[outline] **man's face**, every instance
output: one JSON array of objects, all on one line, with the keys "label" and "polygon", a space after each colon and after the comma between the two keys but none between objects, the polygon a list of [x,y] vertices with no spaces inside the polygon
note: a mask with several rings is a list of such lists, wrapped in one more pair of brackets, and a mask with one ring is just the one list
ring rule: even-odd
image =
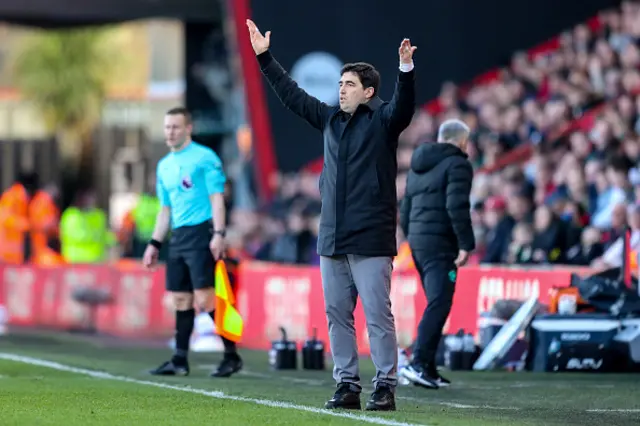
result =
[{"label": "man's face", "polygon": [[191,124],[187,124],[185,116],[180,114],[173,115],[166,115],[164,121],[164,131],[167,147],[174,149],[178,149],[184,145],[191,137],[192,126]]},{"label": "man's face", "polygon": [[368,102],[374,94],[374,89],[370,87],[368,88],[364,88],[357,74],[350,72],[345,72],[341,77],[339,84],[339,102],[341,110],[350,114],[354,113],[359,104]]}]

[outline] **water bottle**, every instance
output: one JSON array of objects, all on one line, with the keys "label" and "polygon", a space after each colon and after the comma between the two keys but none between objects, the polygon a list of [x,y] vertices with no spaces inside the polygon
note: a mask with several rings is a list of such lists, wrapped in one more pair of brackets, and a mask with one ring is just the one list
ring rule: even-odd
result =
[{"label": "water bottle", "polygon": [[9,317],[8,312],[4,305],[0,305],[0,335],[3,335],[7,334]]},{"label": "water bottle", "polygon": [[453,337],[451,341],[450,360],[450,370],[459,370],[463,368],[463,349],[464,341],[463,343],[464,335],[464,330],[460,329]]},{"label": "water bottle", "polygon": [[454,343],[455,336],[453,335],[447,335],[444,340],[445,345],[444,360],[444,364],[447,369],[451,369],[451,353]]},{"label": "water bottle", "polygon": [[462,339],[463,363],[463,370],[472,370],[473,360],[475,353],[476,349],[475,340],[471,333],[466,333]]},{"label": "water bottle", "polygon": [[273,348],[269,350],[268,358],[269,360],[269,364],[271,368],[275,368],[276,366],[277,353],[276,349]]},{"label": "water bottle", "polygon": [[556,360],[560,355],[561,343],[558,339],[554,337],[549,345],[548,352],[548,359],[546,360],[547,366],[547,370],[551,364],[553,371],[558,371],[559,367]]},{"label": "water bottle", "polygon": [[471,333],[467,333],[463,338],[463,350],[466,352],[471,352],[471,353],[475,352],[475,340],[472,334]]}]

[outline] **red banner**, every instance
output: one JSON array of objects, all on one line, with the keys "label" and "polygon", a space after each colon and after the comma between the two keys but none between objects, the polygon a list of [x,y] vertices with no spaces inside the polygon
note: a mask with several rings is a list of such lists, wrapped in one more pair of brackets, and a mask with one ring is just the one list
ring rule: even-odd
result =
[{"label": "red banner", "polygon": [[90,312],[88,307],[74,300],[73,293],[83,288],[102,289],[111,295],[113,302],[97,308],[96,325],[100,331],[122,336],[165,336],[171,333],[173,328],[173,316],[171,311],[163,308],[164,288],[164,271],[150,272],[141,269],[120,269],[108,266],[81,265],[59,268],[36,267],[27,265],[0,265],[0,303],[6,306],[11,324],[26,326],[42,326],[64,329],[80,327],[87,324],[90,318]]},{"label": "red banner", "polygon": [[[102,289],[110,294],[113,302],[97,309],[97,328],[102,332],[124,337],[170,337],[174,330],[174,320],[170,302],[165,292],[164,268],[151,272],[135,267],[93,266],[86,265],[58,268],[45,268],[26,265],[0,265],[0,303],[7,308],[11,324],[27,326],[43,326],[64,329],[81,326],[90,318],[89,308],[73,299],[74,292],[82,288]],[[241,264],[239,278],[241,282],[237,305],[246,322],[242,346],[253,349],[269,349],[272,341],[280,338],[279,328],[284,326],[291,340],[305,341],[316,327],[320,339],[329,342],[319,268],[289,266],[252,262]],[[526,269],[483,267],[467,267],[459,270],[453,308],[445,328],[445,332],[454,332],[461,328],[475,334],[479,314],[490,310],[495,302],[502,299],[524,300],[533,295],[538,295],[541,303],[547,303],[552,287],[568,286],[571,272],[582,273],[590,271],[586,268]],[[415,271],[394,271],[391,296],[399,344],[405,347],[413,342],[426,302],[420,280]],[[359,302],[355,313],[358,344],[362,354],[369,354],[368,334],[362,308]]]},{"label": "red banner", "polygon": [[[303,341],[311,334],[314,327],[318,327],[318,335],[327,343],[328,338],[320,274],[317,268],[275,266],[270,264],[249,263],[242,266],[241,274],[242,284],[240,309],[247,320],[244,342],[252,348],[267,349],[273,340],[280,338],[278,329],[281,325],[286,329],[291,339]],[[548,303],[550,290],[554,287],[568,286],[572,272],[581,273],[587,272],[588,268],[560,268],[547,270],[483,267],[467,267],[459,270],[453,308],[445,326],[445,332],[454,332],[461,328],[476,334],[479,313],[490,311],[496,301],[503,299],[525,300],[532,295],[538,295],[541,303]],[[416,335],[416,329],[426,305],[426,301],[420,279],[415,271],[394,272],[391,289],[392,307],[395,319],[399,345],[406,346],[412,343]],[[366,322],[359,302],[354,313],[360,353],[369,354],[368,335],[366,331]]]}]

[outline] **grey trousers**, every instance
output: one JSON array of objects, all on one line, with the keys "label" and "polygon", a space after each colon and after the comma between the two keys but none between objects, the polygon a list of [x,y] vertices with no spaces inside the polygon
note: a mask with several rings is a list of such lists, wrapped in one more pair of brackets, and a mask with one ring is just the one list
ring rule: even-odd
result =
[{"label": "grey trousers", "polygon": [[376,374],[373,380],[374,385],[385,384],[395,390],[397,383],[397,342],[394,318],[391,309],[390,292],[392,265],[392,257],[370,257],[355,255],[340,255],[331,257],[321,256],[320,263],[331,350],[334,363],[333,376],[337,383],[349,383],[361,390],[354,314],[355,305],[359,294],[364,309],[371,350],[371,357],[376,369]]}]

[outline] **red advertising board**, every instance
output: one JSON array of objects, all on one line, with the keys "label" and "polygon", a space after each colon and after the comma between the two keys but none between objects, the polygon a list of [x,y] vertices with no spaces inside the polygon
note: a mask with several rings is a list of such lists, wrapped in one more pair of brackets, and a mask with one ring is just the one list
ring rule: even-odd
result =
[{"label": "red advertising board", "polygon": [[[73,300],[74,292],[84,287],[105,289],[112,297],[113,303],[98,308],[96,320],[98,329],[102,332],[124,337],[167,337],[173,334],[173,314],[164,289],[164,268],[151,272],[135,267],[122,268],[106,265],[96,266],[82,265],[66,267],[46,268],[24,265],[0,265],[0,303],[7,308],[11,324],[27,326],[43,326],[64,329],[84,324],[89,318],[89,308]],[[255,349],[268,349],[272,341],[280,338],[279,328],[284,326],[290,339],[304,341],[316,328],[320,339],[328,343],[328,336],[319,268],[287,266],[267,263],[249,262],[240,266],[240,292],[238,296],[238,307],[245,320],[245,332],[242,343],[244,347]],[[489,311],[495,302],[502,299],[525,299],[532,295],[538,295],[541,303],[547,303],[550,290],[555,286],[568,286],[571,272],[588,272],[585,268],[524,269],[485,267],[466,267],[459,271],[453,308],[444,330],[454,332],[462,328],[475,334],[480,312]],[[405,346],[414,340],[417,327],[426,304],[421,282],[415,271],[394,271],[391,294],[399,344]],[[357,304],[355,316],[358,343],[362,354],[369,354],[368,334],[361,304]]]},{"label": "red advertising board", "polygon": [[[268,349],[271,341],[279,338],[279,326],[285,327],[291,340],[305,340],[316,327],[321,340],[328,341],[320,273],[317,268],[275,266],[270,264],[249,263],[242,265],[241,274],[242,285],[239,297],[240,309],[247,321],[244,342],[254,348]],[[542,270],[486,267],[466,267],[459,271],[453,308],[445,327],[445,332],[454,332],[461,328],[476,334],[478,317],[481,312],[490,311],[495,302],[502,299],[513,299],[524,300],[533,295],[538,295],[541,303],[548,303],[551,288],[555,287],[568,286],[572,272],[582,273],[589,270],[585,268],[563,268]],[[394,272],[391,289],[391,297],[399,344],[405,346],[413,342],[418,324],[427,305],[420,280],[415,271]],[[360,351],[364,354],[369,353],[368,336],[366,332],[366,322],[359,302],[355,314],[356,329]]]}]

